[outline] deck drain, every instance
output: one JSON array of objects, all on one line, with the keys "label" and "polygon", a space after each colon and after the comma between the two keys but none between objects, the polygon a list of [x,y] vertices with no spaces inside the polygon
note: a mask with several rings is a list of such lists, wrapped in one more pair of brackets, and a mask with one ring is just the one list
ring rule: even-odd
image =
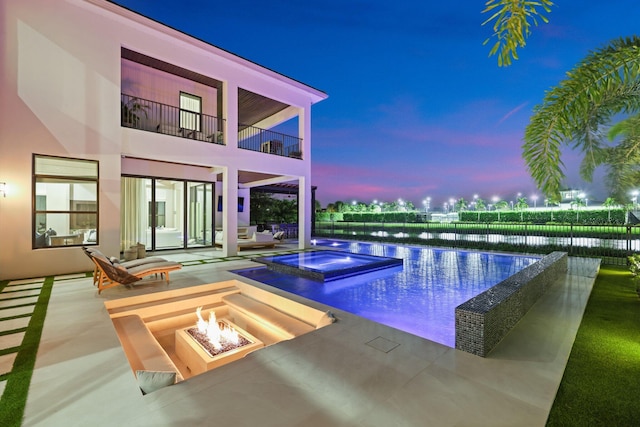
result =
[{"label": "deck drain", "polygon": [[379,336],[374,339],[366,343],[366,345],[383,352],[388,353],[400,345],[400,344],[394,342]]}]

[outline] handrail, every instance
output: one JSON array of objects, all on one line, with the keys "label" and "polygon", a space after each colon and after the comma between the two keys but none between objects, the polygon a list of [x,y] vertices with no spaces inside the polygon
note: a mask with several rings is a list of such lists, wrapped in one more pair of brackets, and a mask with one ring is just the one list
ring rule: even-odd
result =
[{"label": "handrail", "polygon": [[267,153],[275,155],[300,159],[302,158],[301,142],[301,138],[244,124],[239,124],[238,144],[238,148]]},{"label": "handrail", "polygon": [[225,145],[224,132],[224,119],[208,115],[181,109],[177,107],[164,104],[123,93],[121,97],[121,126],[126,127],[208,142]]},{"label": "handrail", "polygon": [[[224,145],[225,141],[224,130],[225,119],[186,110],[173,106],[122,93],[121,98],[121,126],[126,127]],[[298,159],[302,159],[301,138],[244,124],[238,124],[238,148]]]}]

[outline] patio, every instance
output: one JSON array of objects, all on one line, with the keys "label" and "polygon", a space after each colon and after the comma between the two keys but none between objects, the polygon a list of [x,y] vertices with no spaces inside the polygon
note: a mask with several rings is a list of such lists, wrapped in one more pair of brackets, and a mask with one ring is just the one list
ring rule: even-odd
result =
[{"label": "patio", "polygon": [[[239,278],[228,271],[254,265],[249,258],[265,251],[246,251],[240,256],[221,260],[219,250],[200,250],[161,255],[167,259],[182,262],[185,268],[172,274],[171,284],[147,281],[132,289],[117,286],[98,295],[89,277],[55,277],[25,412],[24,425],[209,425],[213,424],[282,426],[307,425],[476,425],[544,425],[560,381],[598,269],[598,260],[570,258],[567,276],[556,282],[514,329],[487,358],[481,358],[333,309],[338,320],[335,324],[255,352],[236,362],[144,396],[139,391],[104,305],[106,300]],[[290,298],[325,311],[328,307],[287,294]],[[277,294],[284,292],[243,278],[247,282]],[[41,283],[44,278],[10,282],[14,285]],[[286,249],[269,253],[287,253]]]}]

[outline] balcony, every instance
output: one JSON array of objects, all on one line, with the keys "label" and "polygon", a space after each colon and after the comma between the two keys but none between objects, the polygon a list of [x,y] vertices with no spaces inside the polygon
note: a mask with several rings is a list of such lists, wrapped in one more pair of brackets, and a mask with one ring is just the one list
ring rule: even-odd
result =
[{"label": "balcony", "polygon": [[[191,111],[126,94],[121,94],[121,126],[151,132],[224,145],[225,141],[224,132],[224,119]],[[301,138],[244,124],[239,124],[238,139],[238,148],[280,156],[298,159],[302,158]]]},{"label": "balcony", "polygon": [[207,142],[224,145],[224,119],[194,112],[125,94],[121,94],[121,125],[125,127]]},{"label": "balcony", "polygon": [[240,124],[238,138],[238,147],[243,149],[271,154],[279,156],[302,159],[301,138],[273,131]]}]

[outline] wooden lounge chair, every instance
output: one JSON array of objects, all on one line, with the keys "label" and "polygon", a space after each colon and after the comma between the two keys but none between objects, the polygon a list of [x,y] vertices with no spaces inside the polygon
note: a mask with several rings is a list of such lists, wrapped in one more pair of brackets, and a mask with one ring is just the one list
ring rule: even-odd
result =
[{"label": "wooden lounge chair", "polygon": [[181,269],[182,265],[179,263],[165,260],[157,262],[146,263],[133,267],[127,268],[121,265],[112,263],[108,258],[92,254],[91,257],[99,271],[97,281],[98,293],[105,289],[119,285],[129,285],[142,279],[143,277],[160,274],[169,283],[169,272]]},{"label": "wooden lounge chair", "polygon": [[93,259],[92,255],[108,258],[112,264],[117,262],[120,265],[128,269],[130,268],[137,267],[144,264],[167,261],[166,259],[158,257],[147,257],[139,259],[128,261],[121,261],[113,257],[106,257],[99,249],[92,247],[82,247],[84,252],[94,264],[93,285],[96,286],[100,278],[100,271],[97,265]]}]

